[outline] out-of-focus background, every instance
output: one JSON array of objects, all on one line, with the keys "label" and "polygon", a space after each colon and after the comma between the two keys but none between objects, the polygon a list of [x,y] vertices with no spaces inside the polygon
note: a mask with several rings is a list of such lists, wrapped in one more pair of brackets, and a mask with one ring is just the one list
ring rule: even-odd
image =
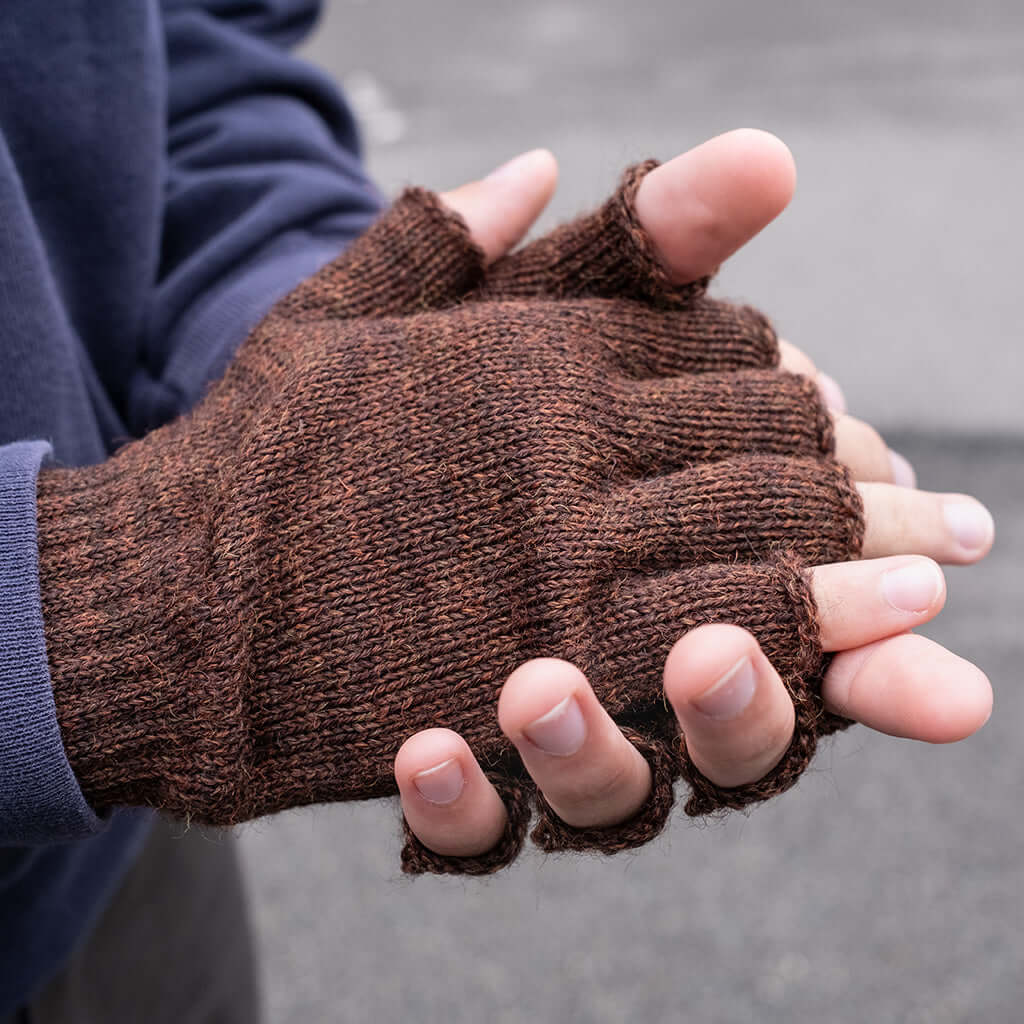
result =
[{"label": "out-of-focus background", "polygon": [[391,803],[303,810],[250,826],[242,838],[264,957],[269,1021],[564,1022],[1018,1022],[1024,1019],[1024,583],[1024,427],[1021,308],[1024,295],[1024,7],[1019,0],[860,0],[727,0],[698,4],[679,0],[477,3],[461,0],[327,0],[325,19],[306,52],[342,80],[361,118],[371,169],[388,192],[410,182],[449,188],[525,149],[543,144],[559,156],[563,181],[545,227],[602,199],[625,163],[650,155],[667,158],[729,127],[757,126],[779,133],[796,155],[800,180],[794,207],[723,270],[717,292],[759,304],[845,388],[853,412],[875,423],[916,465],[923,487],[977,493],[996,514],[999,538],[987,564],[950,573],[948,609],[928,633],[986,669],[996,689],[996,715],[975,739],[949,748],[928,748],[854,729],[827,746],[797,790],[747,816],[700,828],[679,814],[664,839],[638,853],[607,860],[529,856],[493,880],[403,879],[398,870],[398,811]]}]

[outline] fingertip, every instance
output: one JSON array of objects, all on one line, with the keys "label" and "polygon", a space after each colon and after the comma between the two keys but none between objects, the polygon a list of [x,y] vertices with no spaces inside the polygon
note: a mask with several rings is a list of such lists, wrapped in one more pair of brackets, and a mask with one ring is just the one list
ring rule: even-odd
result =
[{"label": "fingertip", "polygon": [[958,547],[959,563],[968,564],[981,560],[989,554],[995,541],[995,523],[990,511],[977,499],[967,495],[951,494],[944,497],[942,501],[942,509],[944,521],[949,533]]},{"label": "fingertip", "polygon": [[990,719],[994,710],[994,690],[986,673],[974,666],[977,674],[978,692],[976,723],[973,731],[977,731],[984,727]]},{"label": "fingertip", "polygon": [[396,782],[401,789],[408,787],[419,773],[432,770],[449,761],[456,760],[462,765],[463,760],[473,756],[466,742],[454,731],[441,728],[432,728],[421,731],[406,739],[395,756],[394,771]]},{"label": "fingertip", "polygon": [[675,643],[667,656],[664,668],[664,685],[666,695],[678,714],[687,711],[696,700],[744,658],[752,658],[760,653],[756,640],[747,630],[732,624],[707,624],[691,630]]},{"label": "fingertip", "polygon": [[848,405],[843,391],[833,377],[819,370],[816,375],[818,386],[827,407],[836,414],[843,415],[848,412]]},{"label": "fingertip", "polygon": [[533,182],[538,188],[542,185],[552,193],[557,184],[559,170],[557,159],[548,148],[538,147],[513,157],[490,172],[483,180],[491,182],[520,182],[525,178]]},{"label": "fingertip", "polygon": [[495,847],[504,833],[508,819],[506,809],[497,791],[485,775],[464,739],[449,729],[434,728],[418,733],[406,740],[395,756],[394,769],[402,810],[408,827],[421,843],[436,854],[455,857],[480,856]]},{"label": "fingertip", "polygon": [[955,743],[972,735],[984,726],[993,711],[993,691],[987,675],[977,666],[920,635],[907,633],[836,654],[824,679],[823,696],[828,709],[888,735],[936,744]]},{"label": "fingertip", "polygon": [[[949,651],[950,663],[945,672],[944,685],[932,686],[927,703],[923,701],[917,722],[917,738],[936,744],[946,744],[962,741],[980,730],[991,717],[994,699],[990,680],[979,667]],[[931,681],[921,679],[921,689]]]},{"label": "fingertip", "polygon": [[553,707],[568,697],[589,689],[589,684],[582,672],[572,664],[559,658],[536,658],[522,664],[512,672],[499,694],[498,709],[498,724],[506,735],[513,739],[521,735],[525,727],[550,712]]},{"label": "fingertip", "polygon": [[890,477],[892,484],[913,489],[917,487],[917,476],[912,464],[900,453],[890,448],[888,452],[891,471]]},{"label": "fingertip", "polygon": [[513,158],[482,178],[441,194],[442,202],[463,218],[473,239],[483,250],[486,262],[490,263],[502,256],[522,238],[550,200],[557,186],[558,166],[555,157],[549,150],[541,148],[528,151]]},{"label": "fingertip", "polygon": [[795,162],[787,146],[771,133],[755,129],[739,129],[718,136],[654,169],[642,182],[636,197],[636,212],[671,279],[682,284],[714,272],[720,264],[777,217],[791,201],[796,185]]},{"label": "fingertip", "polygon": [[989,678],[986,673],[977,666],[968,662],[973,679],[971,689],[973,696],[969,710],[969,716],[968,721],[969,731],[964,733],[963,738],[970,736],[985,726],[991,717],[994,709],[994,691]]},{"label": "fingertip", "polygon": [[751,128],[733,129],[716,137],[710,141],[723,151],[723,158],[727,163],[727,172],[760,188],[764,215],[772,219],[783,211],[791,201],[795,193],[797,178],[796,164],[791,150],[778,136],[766,130]]},{"label": "fingertip", "polygon": [[778,338],[778,344],[780,356],[779,365],[780,369],[787,372],[800,375],[812,380],[818,376],[817,368],[811,359],[801,350],[784,338]]},{"label": "fingertip", "polygon": [[642,753],[630,742],[599,701],[584,674],[572,664],[555,658],[540,658],[523,664],[510,676],[500,696],[498,716],[501,729],[516,748],[527,771],[548,804],[562,821],[573,828],[604,827],[620,823],[635,815],[652,791],[651,767]]}]

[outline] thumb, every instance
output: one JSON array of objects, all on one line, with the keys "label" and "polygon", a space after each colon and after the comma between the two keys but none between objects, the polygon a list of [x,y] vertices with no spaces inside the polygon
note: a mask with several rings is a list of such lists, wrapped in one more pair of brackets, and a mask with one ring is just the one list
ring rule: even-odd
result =
[{"label": "thumb", "polygon": [[556,159],[548,150],[536,149],[517,156],[494,171],[486,177],[441,194],[440,198],[447,207],[462,217],[469,229],[473,239],[484,251],[486,262],[490,264],[511,249],[525,234],[547,204],[556,188],[558,172]]},{"label": "thumb", "polygon": [[636,214],[674,284],[684,284],[714,273],[717,267],[777,217],[788,206],[795,188],[796,171],[792,155],[783,142],[768,132],[745,128],[720,135],[652,170],[641,183],[635,199]]}]

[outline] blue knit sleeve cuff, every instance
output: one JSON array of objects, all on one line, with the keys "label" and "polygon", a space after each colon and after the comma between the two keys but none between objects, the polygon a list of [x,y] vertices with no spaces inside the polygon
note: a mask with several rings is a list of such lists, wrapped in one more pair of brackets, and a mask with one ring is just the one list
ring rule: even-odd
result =
[{"label": "blue knit sleeve cuff", "polygon": [[102,829],[104,823],[87,804],[67,759],[58,724],[49,673],[39,585],[36,521],[36,479],[41,463],[51,450],[46,442],[34,441],[0,446],[0,845],[41,844],[84,837]]}]

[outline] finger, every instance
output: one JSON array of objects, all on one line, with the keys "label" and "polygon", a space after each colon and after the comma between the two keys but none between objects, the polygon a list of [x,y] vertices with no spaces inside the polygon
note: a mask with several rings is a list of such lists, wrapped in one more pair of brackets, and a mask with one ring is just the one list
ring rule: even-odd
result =
[{"label": "finger", "polygon": [[557,183],[558,171],[555,157],[548,150],[536,149],[514,158],[484,178],[441,194],[442,201],[464,219],[473,239],[484,250],[486,262],[490,263],[502,256],[522,238],[550,200]]},{"label": "finger", "polygon": [[971,564],[983,558],[991,548],[995,531],[991,514],[979,501],[967,495],[931,493],[883,483],[858,483],[864,505],[866,526],[862,556],[868,559],[898,554],[922,554],[946,564]]},{"label": "finger", "polygon": [[989,680],[979,668],[924,637],[905,634],[836,655],[825,677],[823,695],[827,709],[890,735],[933,743],[955,742],[971,735],[983,726],[991,714],[993,697]]},{"label": "finger", "polygon": [[780,356],[779,368],[785,371],[803,376],[815,382],[828,409],[838,415],[847,413],[847,405],[844,394],[836,381],[830,376],[818,370],[813,362],[801,349],[781,337],[778,342]]},{"label": "finger", "polygon": [[847,404],[844,393],[836,381],[826,373],[819,371],[816,376],[816,381],[825,401],[826,405],[832,412],[841,415],[847,412]]},{"label": "finger", "polygon": [[816,379],[818,372],[812,360],[801,350],[796,346],[784,339],[780,338],[778,344],[780,355],[779,368],[788,372],[798,374],[812,380]]},{"label": "finger", "polygon": [[549,294],[564,297],[626,297],[679,307],[690,306],[718,265],[778,215],[792,197],[795,178],[792,157],[782,142],[765,132],[742,130],[718,137],[659,167],[650,162],[627,169],[617,191],[600,209],[558,229],[495,264],[479,296],[483,298]]},{"label": "finger", "polygon": [[443,856],[466,857],[485,853],[497,844],[505,830],[507,815],[501,799],[484,774],[465,741],[457,734],[447,729],[428,729],[412,736],[404,743],[395,757],[394,770],[404,815],[411,830],[426,847]]},{"label": "finger", "polygon": [[916,472],[911,464],[904,456],[890,448],[888,452],[891,466],[891,482],[901,487],[914,489],[918,486]]},{"label": "finger", "polygon": [[628,741],[601,706],[583,674],[571,664],[557,659],[535,659],[518,668],[509,678],[500,695],[498,713],[500,727],[516,747],[525,766],[550,805],[564,822],[576,828],[601,827],[617,824],[633,816],[644,805],[651,788],[651,774],[647,761]]},{"label": "finger", "polygon": [[847,466],[856,480],[864,481],[895,482],[895,475],[900,468],[894,465],[893,455],[879,433],[867,423],[847,415],[834,415],[836,458]]},{"label": "finger", "polygon": [[672,282],[683,284],[713,273],[718,266],[772,221],[788,206],[795,188],[795,165],[789,149],[775,136],[760,130],[742,129],[722,134],[652,170],[644,179],[635,198],[636,213]]},{"label": "finger", "polygon": [[690,758],[705,777],[720,786],[733,787],[755,782],[769,772],[780,760],[791,742],[795,719],[794,706],[777,672],[765,657],[753,636],[736,625],[712,624],[693,629],[674,645],[666,661],[664,673],[665,692],[678,718]]},{"label": "finger", "polygon": [[942,610],[946,595],[945,579],[939,566],[929,558],[902,556],[816,566],[811,572],[811,584],[817,609],[821,645],[825,651],[840,651],[862,646],[877,640],[905,632],[934,618]]}]

